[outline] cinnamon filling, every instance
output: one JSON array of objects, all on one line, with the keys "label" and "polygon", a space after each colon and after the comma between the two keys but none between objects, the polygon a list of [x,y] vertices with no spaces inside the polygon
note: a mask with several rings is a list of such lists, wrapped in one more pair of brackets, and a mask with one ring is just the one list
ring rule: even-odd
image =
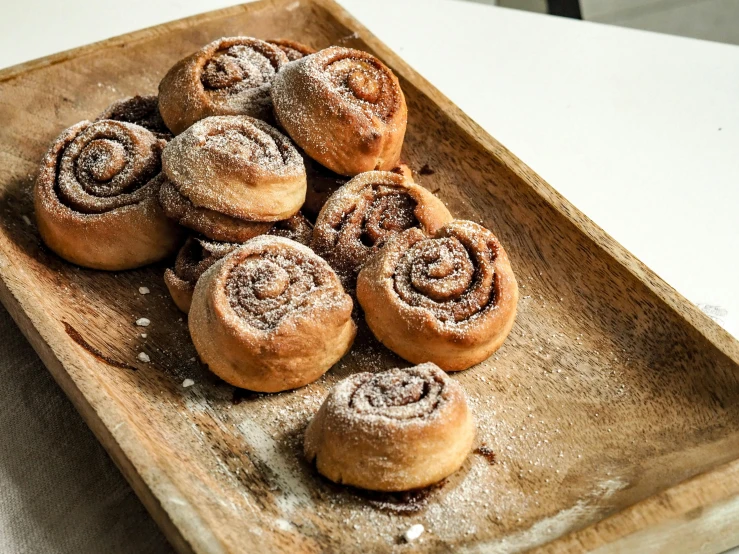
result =
[{"label": "cinnamon filling", "polygon": [[336,90],[349,102],[356,105],[368,113],[386,121],[399,109],[400,101],[396,88],[388,69],[372,58],[342,57],[343,53],[338,53],[329,59],[322,69],[327,78]]},{"label": "cinnamon filling", "polygon": [[206,89],[221,91],[231,94],[258,87],[270,83],[277,71],[277,65],[262,52],[252,46],[237,44],[216,52],[210,60],[204,66],[201,77],[201,82]]},{"label": "cinnamon filling", "polygon": [[462,323],[494,304],[497,293],[493,263],[495,255],[490,246],[481,241],[476,242],[468,237],[449,236],[449,237],[422,239],[410,247],[402,256],[396,267],[394,278],[395,291],[402,300],[412,306],[428,309],[439,321],[452,323]]},{"label": "cinnamon filling", "polygon": [[121,207],[141,202],[160,186],[161,156],[162,143],[149,131],[110,120],[102,120],[87,126],[60,151],[57,160],[55,190],[60,200],[69,207],[81,213],[102,213]]},{"label": "cinnamon filling", "polygon": [[365,187],[359,194],[353,209],[346,211],[343,216],[333,227],[335,231],[333,250],[334,264],[339,271],[346,273],[356,272],[365,262],[372,252],[382,246],[391,236],[420,224],[415,214],[417,203],[407,192],[398,187],[379,184]]},{"label": "cinnamon filling", "polygon": [[230,305],[239,317],[254,328],[269,331],[277,327],[284,318],[295,315],[296,311],[310,303],[310,295],[314,294],[327,283],[327,277],[315,261],[304,258],[300,252],[292,251],[268,252],[246,259],[234,268],[227,279],[226,292]]},{"label": "cinnamon filling", "polygon": [[444,383],[430,371],[422,367],[417,366],[405,369],[398,368],[370,376],[356,388],[349,402],[349,406],[355,413],[369,415],[377,415],[393,419],[403,420],[428,417],[436,410],[444,391]]}]

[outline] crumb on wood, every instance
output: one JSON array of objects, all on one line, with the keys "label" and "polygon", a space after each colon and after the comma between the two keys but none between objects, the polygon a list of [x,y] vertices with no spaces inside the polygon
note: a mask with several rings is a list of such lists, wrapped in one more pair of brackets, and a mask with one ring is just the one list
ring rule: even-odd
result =
[{"label": "crumb on wood", "polygon": [[425,176],[426,175],[433,175],[436,171],[430,167],[429,164],[425,164],[420,168],[419,172],[418,170],[419,175]]}]

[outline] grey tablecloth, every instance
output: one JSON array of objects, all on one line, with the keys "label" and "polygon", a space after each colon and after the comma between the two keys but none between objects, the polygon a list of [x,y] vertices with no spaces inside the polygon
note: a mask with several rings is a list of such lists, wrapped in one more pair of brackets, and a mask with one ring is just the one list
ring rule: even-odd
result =
[{"label": "grey tablecloth", "polygon": [[171,552],[171,548],[127,483],[4,309],[0,305],[0,554],[39,553],[154,553]]}]

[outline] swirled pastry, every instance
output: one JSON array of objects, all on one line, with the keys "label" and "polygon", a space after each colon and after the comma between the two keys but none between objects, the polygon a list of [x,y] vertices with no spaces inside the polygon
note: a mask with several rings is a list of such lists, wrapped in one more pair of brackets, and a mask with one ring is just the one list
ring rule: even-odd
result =
[{"label": "swirled pastry", "polygon": [[303,245],[282,237],[260,236],[247,242],[209,268],[197,282],[189,314],[189,328],[195,346],[202,360],[214,373],[235,386],[262,392],[276,392],[299,387],[316,380],[348,351],[356,334],[356,327],[351,318],[352,300],[344,291],[338,278],[328,264]]},{"label": "swirled pastry", "polygon": [[517,284],[505,250],[492,233],[474,222],[456,220],[439,229],[433,237],[426,236],[419,229],[410,229],[391,238],[377,255],[370,260],[359,273],[357,284],[357,298],[364,311],[367,323],[374,334],[385,346],[412,363],[431,362],[448,371],[465,369],[484,360],[500,347],[513,325],[518,297]]},{"label": "swirled pastry", "polygon": [[401,491],[429,486],[445,478],[460,468],[472,447],[475,434],[474,424],[463,389],[435,365],[427,363],[415,367],[391,370],[375,374],[363,373],[353,375],[339,382],[333,389],[306,430],[304,448],[307,459],[311,462],[315,461],[318,471],[332,481],[371,490],[388,491]]},{"label": "swirled pastry", "polygon": [[[200,236],[190,236],[179,251],[173,268],[169,268],[165,271],[164,280],[172,298],[180,310],[186,313],[189,311],[195,286],[198,280],[207,269],[216,262],[239,247],[241,243],[216,241]],[[271,226],[267,234],[287,238],[305,245],[309,244],[312,233],[312,227],[303,214],[299,213],[286,220],[280,221]]]},{"label": "swirled pastry", "polygon": [[267,42],[276,46],[282,50],[287,56],[289,61],[294,61],[300,59],[305,56],[315,53],[316,50],[299,42],[287,39],[272,39],[267,41]]},{"label": "swirled pastry", "polygon": [[159,84],[159,110],[168,128],[178,135],[198,120],[215,115],[246,115],[262,119],[271,118],[272,105],[270,99],[270,90],[273,79],[282,66],[289,62],[286,54],[275,45],[250,37],[229,37],[216,40],[174,65]]},{"label": "swirled pastry", "polygon": [[[162,155],[163,168],[174,191],[167,189],[173,198],[175,192],[191,203],[181,213],[189,213],[190,217],[176,217],[182,224],[195,227],[194,220],[207,221],[197,231],[209,235],[208,227],[236,227],[239,222],[230,222],[228,218],[251,222],[272,222],[287,218],[297,213],[304,201],[306,189],[306,174],[301,156],[289,140],[277,130],[262,121],[245,116],[217,116],[199,121],[168,143]],[[182,200],[179,204],[169,198],[162,201],[169,214],[173,212],[172,206],[188,204]],[[218,219],[217,224],[213,224],[214,217]]]},{"label": "swirled pastry", "polygon": [[159,112],[158,105],[158,97],[154,95],[141,96],[137,95],[136,96],[118,100],[109,106],[97,117],[96,121],[107,119],[132,123],[143,127],[150,131],[158,138],[170,140],[173,135],[166,126]]},{"label": "swirled pastry", "polygon": [[433,234],[443,225],[451,221],[452,216],[442,202],[427,190],[409,180],[403,175],[391,172],[372,171],[358,175],[332,195],[323,207],[316,221],[313,236],[312,248],[336,270],[349,286],[353,285],[357,273],[368,258],[392,236],[409,228],[418,228],[428,234]]},{"label": "swirled pastry", "polygon": [[94,123],[83,121],[64,131],[52,144],[43,161],[34,189],[34,204],[39,231],[44,242],[64,259],[85,267],[108,270],[129,269],[149,264],[173,254],[177,249],[181,235],[179,227],[165,216],[156,199],[164,177],[161,173],[161,152],[165,143],[143,127],[123,122],[103,120]]},{"label": "swirled pastry", "polygon": [[407,122],[407,109],[404,96],[397,79],[390,69],[369,53],[342,47],[330,47],[285,66],[274,79],[271,93],[277,119],[290,136],[308,155],[336,173],[352,176],[369,170],[390,170],[398,164]]}]

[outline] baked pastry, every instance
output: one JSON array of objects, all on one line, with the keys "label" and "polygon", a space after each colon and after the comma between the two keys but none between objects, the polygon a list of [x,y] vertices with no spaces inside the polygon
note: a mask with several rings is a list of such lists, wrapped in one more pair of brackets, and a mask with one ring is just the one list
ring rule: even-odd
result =
[{"label": "baked pastry", "polygon": [[[348,182],[349,178],[338,174],[328,169],[309,157],[305,156],[304,160],[307,178],[307,183],[306,200],[301,210],[309,220],[315,222],[320,211],[330,196],[342,186]],[[390,171],[405,176],[408,180],[413,181],[413,176],[410,167],[402,162]]]},{"label": "baked pastry", "polygon": [[[287,218],[297,213],[305,200],[306,176],[302,158],[288,138],[264,122],[245,116],[216,116],[199,121],[168,143],[162,155],[162,165],[170,184],[164,187],[162,202],[168,214],[184,224],[216,240],[237,240],[233,233],[240,232],[259,234],[267,229],[251,230],[252,222],[272,222]],[[215,236],[213,229],[228,229],[220,236]],[[177,201],[178,195],[184,198]]]},{"label": "baked pastry", "polygon": [[[241,245],[240,243],[215,241],[201,236],[190,236],[177,254],[174,267],[165,271],[164,280],[172,298],[180,310],[186,313],[189,311],[195,286],[198,280],[207,269],[217,261],[233,251]],[[298,213],[287,220],[276,222],[269,230],[267,234],[291,239],[305,245],[309,244],[312,233],[312,228],[310,224],[302,214]]]},{"label": "baked pastry", "polygon": [[294,61],[300,59],[305,56],[315,53],[316,50],[299,42],[287,39],[272,39],[267,41],[267,42],[276,46],[284,52],[290,61]]},{"label": "baked pastry", "polygon": [[159,200],[167,216],[171,218],[181,225],[199,233],[212,240],[225,242],[242,243],[254,237],[265,233],[273,226],[274,222],[257,222],[240,219],[228,216],[217,211],[195,206],[187,197],[181,195],[173,183],[165,178],[160,189]]},{"label": "baked pastry", "polygon": [[444,204],[430,192],[397,173],[374,171],[358,175],[331,196],[321,210],[315,224],[312,247],[318,254],[325,258],[344,280],[348,287],[352,287],[358,271],[370,256],[376,251],[393,235],[410,228],[417,227],[427,234],[434,234],[440,227],[453,219]]},{"label": "baked pastry", "polygon": [[274,79],[271,92],[276,118],[288,134],[308,155],[336,173],[352,176],[369,170],[390,170],[398,164],[407,122],[407,110],[404,96],[397,79],[390,69],[375,57],[368,53],[348,48],[334,46],[302,58],[285,66]]},{"label": "baked pastry", "polygon": [[365,489],[383,491],[402,491],[429,486],[442,480],[460,468],[470,451],[475,437],[475,427],[463,389],[433,363],[402,369],[398,368],[378,373],[359,373],[344,379],[333,388],[305,432],[304,449],[309,462],[315,461],[318,471],[332,481]]},{"label": "baked pastry", "polygon": [[228,37],[213,41],[191,55],[181,60],[170,69],[159,85],[159,109],[166,125],[174,134],[179,134],[198,120],[215,115],[247,115],[262,119],[269,119],[271,115],[270,87],[275,76],[282,66],[288,63],[288,57],[278,46],[250,37]]},{"label": "baked pastry", "polygon": [[189,312],[195,286],[198,280],[207,269],[219,260],[240,246],[238,243],[212,241],[204,237],[190,236],[180,250],[176,258],[174,267],[165,269],[164,280],[172,298],[179,309],[185,313]]},{"label": "baked pastry", "polygon": [[181,229],[164,215],[157,198],[164,177],[161,173],[161,152],[165,142],[144,128],[133,124],[109,120],[94,122],[83,121],[65,130],[53,143],[43,160],[34,190],[34,204],[38,228],[45,243],[62,258],[84,267],[107,270],[123,270],[147,265],[175,253],[181,240]]},{"label": "baked pastry", "polygon": [[220,377],[235,386],[261,392],[276,392],[295,388],[308,384],[321,376],[349,350],[356,334],[356,327],[351,318],[352,300],[344,291],[338,278],[325,261],[318,257],[307,247],[283,237],[261,236],[249,241],[215,264],[202,275],[196,285],[189,314],[189,326],[192,339],[201,359]]},{"label": "baked pastry", "polygon": [[141,96],[138,95],[131,97],[119,100],[109,106],[97,117],[96,121],[107,119],[132,123],[143,127],[150,131],[159,138],[170,140],[173,135],[166,126],[159,112],[158,103],[158,97],[154,95]]},{"label": "baked pastry", "polygon": [[484,360],[500,347],[513,325],[518,297],[517,283],[506,253],[496,237],[488,230],[474,222],[457,220],[447,224],[430,237],[417,229],[411,229],[390,238],[379,253],[366,263],[357,280],[357,298],[364,311],[367,323],[376,337],[393,352],[413,363],[432,362],[447,371],[463,370]]}]

